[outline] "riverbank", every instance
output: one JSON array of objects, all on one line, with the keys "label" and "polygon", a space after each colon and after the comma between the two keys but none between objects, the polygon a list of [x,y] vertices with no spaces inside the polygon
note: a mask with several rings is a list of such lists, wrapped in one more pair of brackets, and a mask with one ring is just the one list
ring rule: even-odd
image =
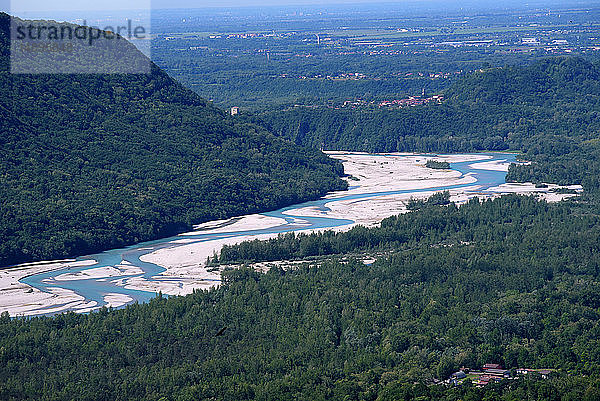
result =
[{"label": "riverbank", "polygon": [[[284,212],[285,216],[292,218],[297,226],[293,231],[307,233],[328,230],[345,231],[357,225],[374,226],[384,219],[407,211],[406,205],[411,198],[427,198],[436,192],[435,188],[461,186],[450,190],[452,200],[461,202],[468,200],[464,193],[480,188],[476,184],[477,179],[471,174],[464,174],[456,170],[438,170],[425,167],[426,160],[433,159],[453,163],[474,162],[482,162],[493,158],[485,154],[429,156],[417,154],[372,154],[348,152],[326,152],[330,157],[338,159],[343,162],[349,185],[349,190],[330,193],[324,199],[329,200],[322,205],[297,208]],[[187,290],[191,292],[194,288],[207,288],[218,284],[221,272],[206,268],[206,259],[218,253],[224,245],[231,245],[254,239],[263,240],[276,237],[278,233],[255,235],[243,235],[229,238],[203,242],[192,242],[188,243],[173,241],[173,246],[155,251],[141,257],[142,261],[156,264],[167,269],[159,277],[183,277],[197,279],[196,286],[188,286]],[[253,215],[232,222],[222,221],[217,224],[200,227],[203,232],[216,233],[245,231],[251,229],[271,228],[282,223],[282,219]],[[320,217],[353,220],[353,223],[332,228],[303,229],[302,217]],[[126,288],[137,289],[160,288],[163,293],[170,294],[173,288],[157,280],[130,280]],[[198,231],[182,234],[182,237],[197,235]],[[181,295],[183,289],[177,289],[176,294]],[[406,191],[402,193],[392,194],[387,192]],[[368,197],[361,197],[366,194],[373,194]]]},{"label": "riverbank", "polygon": [[[299,227],[294,231],[307,233],[326,230],[345,231],[357,225],[375,226],[385,218],[407,212],[407,202],[412,198],[424,199],[438,191],[433,188],[461,186],[449,190],[452,202],[463,203],[474,197],[491,198],[507,193],[536,194],[549,201],[559,201],[571,195],[550,192],[559,186],[551,185],[547,189],[537,188],[532,184],[502,184],[482,193],[476,179],[471,173],[465,174],[453,169],[443,170],[427,168],[424,164],[431,159],[448,162],[452,164],[470,162],[470,169],[506,172],[510,163],[505,159],[492,160],[489,154],[447,155],[395,154],[373,154],[349,152],[325,152],[331,157],[343,162],[349,185],[349,190],[328,194],[324,199],[331,200],[322,205],[291,209],[283,214],[292,218],[305,217],[321,217],[354,220],[352,224],[322,229],[303,229]],[[249,236],[245,235],[219,240],[182,244],[144,255],[141,260],[163,266],[167,270],[160,276],[171,277],[183,276],[219,280],[219,271],[206,271],[206,259],[219,252],[224,245],[236,244],[249,240],[274,238],[278,233]],[[282,223],[280,219],[252,216],[248,216],[227,226],[226,231],[230,232],[271,227]],[[154,288],[161,288],[168,294],[169,288],[156,283]],[[392,191],[407,191],[399,194],[385,194]],[[352,197],[366,194],[375,194],[369,197]],[[130,288],[142,289],[144,286],[131,286]],[[199,287],[216,285],[212,282]],[[212,232],[223,232],[223,227]],[[192,232],[183,235],[194,235],[198,232]]]},{"label": "riverbank", "polygon": [[[26,265],[0,271],[0,312],[6,310],[13,316],[20,315],[26,316],[70,310],[84,312],[103,306],[94,301],[87,301],[83,296],[60,286],[85,280],[86,285],[94,285],[96,292],[104,295],[93,298],[109,306],[118,307],[135,300],[133,294],[119,294],[119,289],[144,291],[151,294],[161,292],[167,295],[185,295],[199,289],[207,289],[220,284],[220,270],[206,266],[207,259],[216,254],[225,246],[249,240],[265,240],[290,231],[307,233],[326,230],[345,231],[357,225],[372,226],[379,224],[384,218],[406,212],[410,198],[426,198],[441,190],[449,190],[452,201],[460,204],[474,197],[487,198],[496,197],[506,193],[534,194],[550,201],[557,201],[575,195],[557,192],[558,186],[536,187],[532,184],[508,184],[503,181],[513,155],[468,154],[462,155],[379,154],[344,152],[327,152],[330,156],[343,162],[349,185],[349,190],[330,193],[322,200],[284,209],[285,211],[236,217],[197,225],[194,231],[171,238],[121,250],[110,251],[101,257],[111,261],[97,264],[95,260],[67,261]],[[65,269],[37,282],[46,286],[47,291],[41,291],[20,282],[26,276],[57,270]],[[424,166],[429,159],[451,163],[454,169],[432,169]],[[159,274],[146,274],[148,266]],[[579,192],[581,187],[568,187]]]},{"label": "riverbank", "polygon": [[31,316],[40,314],[40,309],[47,313],[54,313],[74,309],[78,311],[87,311],[96,306],[96,301],[86,302],[85,298],[70,290],[56,287],[46,292],[19,282],[24,278],[32,275],[73,268],[96,265],[96,260],[78,261],[71,259],[47,262],[22,264],[14,267],[0,270],[0,312],[7,312],[12,316]]}]

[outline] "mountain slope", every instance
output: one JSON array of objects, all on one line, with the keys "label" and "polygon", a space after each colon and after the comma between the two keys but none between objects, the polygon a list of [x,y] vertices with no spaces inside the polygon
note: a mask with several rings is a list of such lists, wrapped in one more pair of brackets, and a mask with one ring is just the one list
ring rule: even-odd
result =
[{"label": "mountain slope", "polygon": [[[245,213],[262,211],[317,197],[345,185],[338,177],[342,172],[341,165],[317,151],[302,149],[272,135],[263,128],[239,118],[232,118],[183,87],[153,65],[149,75],[11,75],[5,71],[0,73],[0,235],[0,266],[26,261],[83,254],[168,235],[187,229],[194,223]],[[0,56],[7,67],[9,16],[3,13],[0,17]]]}]

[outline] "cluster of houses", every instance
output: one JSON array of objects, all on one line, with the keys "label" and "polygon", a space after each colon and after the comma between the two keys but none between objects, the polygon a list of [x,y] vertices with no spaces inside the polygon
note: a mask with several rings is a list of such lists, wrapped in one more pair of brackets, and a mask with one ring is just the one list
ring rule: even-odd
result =
[{"label": "cluster of houses", "polygon": [[[336,75],[321,74],[307,75],[300,75],[284,73],[279,74],[276,76],[280,78],[301,79],[305,80],[310,79],[321,79],[339,81],[372,78],[363,73],[352,72],[350,73],[340,73]],[[393,73],[389,75],[394,78],[404,79],[421,78],[428,77],[432,79],[447,79],[455,75],[460,75],[464,73],[462,71],[450,72],[435,72],[437,73],[409,72]],[[295,57],[312,57],[312,54],[296,54]],[[208,49],[208,47],[195,47],[197,48]],[[265,50],[258,50],[259,53]]]},{"label": "cluster of houses", "polygon": [[[362,99],[348,100],[341,105],[341,108],[350,108],[354,109],[367,106],[374,106],[379,108],[392,107],[401,108],[422,105],[432,102],[441,103],[444,97],[440,95],[435,95],[431,97],[413,96],[402,99],[398,99],[379,101],[375,102],[375,101],[368,102]],[[340,107],[330,106],[333,108],[339,109]]]},{"label": "cluster of houses", "polygon": [[[381,101],[368,101],[361,99],[347,100],[340,104],[316,105],[311,105],[295,104],[293,108],[301,107],[306,108],[317,109],[323,107],[338,110],[345,108],[354,109],[367,107],[378,108],[397,108],[412,107],[432,103],[440,104],[445,98],[441,95],[435,95],[430,97],[420,96],[413,96],[403,99],[397,99]],[[230,114],[234,114],[233,109]]]},{"label": "cluster of houses", "polygon": [[400,108],[405,107],[416,106],[426,104],[432,102],[441,103],[444,97],[440,95],[434,95],[436,96],[428,97],[412,96],[408,98],[404,99],[391,100],[387,101],[383,101],[378,104],[379,107],[398,107]]},{"label": "cluster of houses", "polygon": [[[311,79],[314,80],[321,80],[319,79],[328,80],[339,81],[354,80],[358,80],[367,78],[367,74],[360,73],[342,73],[335,75],[320,74],[310,75],[299,75],[283,73],[278,75],[279,78],[287,78],[307,80]],[[312,54],[296,54],[295,57],[312,57]]]},{"label": "cluster of houses", "polygon": [[469,380],[478,387],[483,387],[493,382],[498,382],[509,379],[514,379],[518,377],[532,374],[536,374],[543,379],[549,378],[553,371],[548,369],[531,369],[523,368],[511,370],[503,369],[502,365],[489,363],[484,365],[481,371],[464,368],[452,374],[450,378],[445,381],[448,385],[460,385],[467,380]]}]

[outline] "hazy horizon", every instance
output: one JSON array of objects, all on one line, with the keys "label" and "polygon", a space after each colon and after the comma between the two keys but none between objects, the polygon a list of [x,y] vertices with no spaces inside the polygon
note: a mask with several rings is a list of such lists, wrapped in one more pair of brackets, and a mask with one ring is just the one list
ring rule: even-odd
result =
[{"label": "hazy horizon", "polygon": [[450,1],[430,0],[379,0],[375,2],[370,2],[363,0],[240,0],[206,0],[202,2],[187,0],[129,0],[125,1],[113,0],[103,1],[100,8],[97,2],[84,2],[73,0],[61,0],[50,3],[43,0],[0,0],[0,10],[10,13],[28,13],[94,11],[119,11],[147,9],[155,10],[170,9],[237,8],[258,7],[283,7],[296,6],[300,7],[358,5],[367,6],[386,5],[387,4],[400,7],[404,5],[414,7],[439,8],[440,10],[461,8],[478,9],[549,7],[573,5],[593,5],[597,3],[587,0],[545,0],[533,1],[526,3],[516,0],[505,1],[500,3],[492,0],[478,1],[474,0],[466,1],[454,0]]}]

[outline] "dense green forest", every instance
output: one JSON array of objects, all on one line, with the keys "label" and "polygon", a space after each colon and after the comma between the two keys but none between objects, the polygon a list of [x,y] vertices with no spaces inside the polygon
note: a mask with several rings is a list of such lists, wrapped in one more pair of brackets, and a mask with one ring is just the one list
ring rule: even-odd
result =
[{"label": "dense green forest", "polygon": [[[200,291],[186,297],[158,298],[147,304],[89,314],[11,320],[5,315],[0,324],[0,399],[157,400],[247,400],[427,400],[596,400],[600,392],[600,260],[598,256],[599,216],[569,204],[550,205],[525,197],[511,196],[485,202],[473,201],[461,207],[424,203],[420,211],[384,220],[380,228],[368,229],[359,227],[342,234],[287,235],[267,243],[257,242],[227,248],[222,260],[262,260],[342,253],[338,256],[321,257],[294,268],[274,268],[264,275],[245,268],[224,271],[224,285],[211,291]],[[477,367],[490,362],[512,367],[557,369],[551,379],[524,378],[482,388],[467,385],[457,388],[433,384],[433,378],[443,379],[460,366]],[[360,259],[374,255],[378,261],[367,266]]]},{"label": "dense green forest", "polygon": [[79,255],[174,234],[190,228],[192,224],[241,214],[269,210],[321,196],[331,190],[345,188],[345,183],[337,177],[343,173],[341,164],[316,151],[303,149],[274,136],[262,127],[242,118],[233,118],[183,87],[153,65],[151,74],[103,75],[14,75],[7,72],[9,49],[9,16],[0,13],[0,54],[4,68],[0,77],[0,266],[29,261]]},{"label": "dense green forest", "polygon": [[597,116],[600,111],[600,64],[573,57],[559,57],[541,61],[525,67],[491,68],[476,72],[457,82],[444,92],[446,99],[443,103],[399,109],[349,110],[294,108],[288,110],[262,113],[260,117],[275,132],[299,144],[330,149],[382,152],[402,151],[447,152],[468,152],[488,150],[511,150],[523,152],[525,159],[534,161],[533,165],[512,168],[507,179],[518,181],[547,181],[565,184],[581,183],[589,190],[598,188],[600,153],[596,136],[600,129],[600,120]]}]

